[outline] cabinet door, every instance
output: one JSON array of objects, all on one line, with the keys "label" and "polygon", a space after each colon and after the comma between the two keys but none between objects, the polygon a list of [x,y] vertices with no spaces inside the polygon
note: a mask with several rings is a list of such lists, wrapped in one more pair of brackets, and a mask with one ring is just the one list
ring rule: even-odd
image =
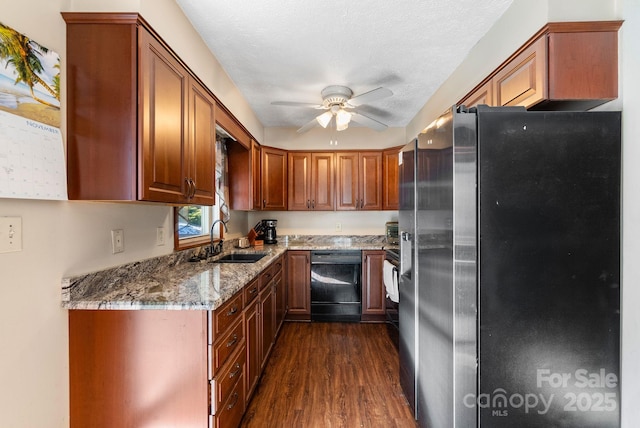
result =
[{"label": "cabinet door", "polygon": [[385,251],[363,251],[362,276],[362,315],[379,315],[384,316],[385,310],[386,291],[383,282],[383,265],[385,258]]},{"label": "cabinet door", "polygon": [[330,211],[334,210],[334,158],[334,153],[311,153],[311,208],[314,210],[326,210]]},{"label": "cabinet door", "polygon": [[473,107],[482,104],[490,106],[494,106],[493,101],[493,79],[490,79],[476,90],[463,99],[458,105],[464,105],[467,107]]},{"label": "cabinet door", "polygon": [[260,302],[256,298],[245,310],[244,316],[246,332],[246,395],[248,401],[257,384],[261,371],[261,362],[262,350],[260,342],[260,323],[258,307]]},{"label": "cabinet door", "polygon": [[383,151],[383,176],[382,183],[383,205],[382,210],[399,210],[399,154],[400,148],[397,148]]},{"label": "cabinet door", "polygon": [[291,250],[287,252],[285,265],[286,269],[287,299],[287,319],[310,319],[311,310],[310,291],[310,251]]},{"label": "cabinet door", "polygon": [[262,207],[261,178],[261,153],[260,144],[252,140],[250,157],[251,167],[251,186],[252,210],[260,210]]},{"label": "cabinet door", "polygon": [[288,157],[288,210],[302,210],[306,211],[311,209],[311,153],[289,152]]},{"label": "cabinet door", "polygon": [[267,210],[286,210],[287,206],[287,181],[286,177],[287,171],[287,155],[286,151],[262,146],[261,150],[262,156],[261,168],[262,190],[262,209]]},{"label": "cabinet door", "polygon": [[358,209],[360,202],[358,191],[358,172],[359,160],[357,152],[336,153],[337,185],[336,194],[336,210],[354,210]]},{"label": "cabinet door", "polygon": [[175,202],[186,201],[190,186],[185,168],[186,140],[187,136],[186,127],[187,113],[188,73],[166,49],[163,45],[147,32],[140,29],[140,47],[141,105],[141,138],[139,162],[140,175],[138,194],[141,200],[164,202]]},{"label": "cabinet door", "polygon": [[497,106],[519,106],[530,107],[547,98],[547,38],[543,36],[537,41],[519,54],[494,76],[494,84]]},{"label": "cabinet door", "polygon": [[365,210],[382,210],[382,152],[365,152],[359,154],[359,195],[360,201],[358,209]]},{"label": "cabinet door", "polygon": [[207,91],[193,79],[190,79],[189,106],[189,131],[188,173],[187,177],[191,182],[190,203],[201,205],[214,205],[215,201],[214,169],[215,165],[215,121],[214,117],[215,101]]},{"label": "cabinet door", "polygon": [[270,352],[273,345],[275,333],[275,307],[276,303],[275,298],[275,291],[272,284],[271,284],[263,290],[260,295],[261,332],[261,368],[264,368],[265,365]]},{"label": "cabinet door", "polygon": [[275,276],[274,282],[275,290],[276,305],[275,326],[275,335],[277,335],[280,328],[284,320],[286,313],[286,289],[285,284],[283,280],[283,276],[282,271]]}]

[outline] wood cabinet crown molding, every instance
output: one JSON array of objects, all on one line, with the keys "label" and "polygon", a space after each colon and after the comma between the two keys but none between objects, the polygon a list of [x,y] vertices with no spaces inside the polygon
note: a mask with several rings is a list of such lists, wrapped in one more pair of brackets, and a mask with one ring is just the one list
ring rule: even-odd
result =
[{"label": "wood cabinet crown molding", "polygon": [[492,106],[506,106],[517,105],[536,110],[587,110],[618,97],[618,52],[617,33],[623,21],[599,21],[583,22],[551,22],[543,27],[460,100],[457,104],[469,107],[479,104],[486,104]]}]

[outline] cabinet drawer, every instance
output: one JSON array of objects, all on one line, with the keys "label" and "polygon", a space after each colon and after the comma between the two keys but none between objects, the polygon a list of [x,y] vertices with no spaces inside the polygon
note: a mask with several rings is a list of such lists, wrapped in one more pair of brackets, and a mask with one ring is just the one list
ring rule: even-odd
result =
[{"label": "cabinet drawer", "polygon": [[236,324],[224,335],[217,341],[213,347],[211,367],[213,376],[216,376],[217,372],[224,364],[227,360],[243,343],[244,336],[242,318],[240,318]]},{"label": "cabinet drawer", "polygon": [[277,258],[275,262],[273,262],[271,266],[272,272],[273,275],[276,276],[278,272],[281,272],[283,267],[284,256],[282,255]]},{"label": "cabinet drawer", "polygon": [[270,284],[273,277],[273,274],[272,269],[273,265],[271,265],[261,273],[260,278],[260,290],[262,290]]},{"label": "cabinet drawer", "polygon": [[251,302],[258,296],[259,292],[259,278],[256,278],[244,287],[244,294],[245,306],[248,306],[250,302]]},{"label": "cabinet drawer", "polygon": [[232,390],[228,399],[220,409],[214,418],[216,428],[237,428],[240,424],[244,411],[245,398],[244,389],[244,378],[241,374],[240,377]]},{"label": "cabinet drawer", "polygon": [[236,383],[243,378],[246,358],[245,348],[243,345],[236,354],[229,365],[217,376],[212,381],[212,395],[211,399],[212,413],[215,414],[222,410],[222,404],[228,400]]},{"label": "cabinet drawer", "polygon": [[226,331],[229,326],[242,317],[243,303],[243,294],[241,291],[220,307],[214,311],[213,317],[214,329],[213,328],[214,334],[213,341],[216,341],[218,336]]}]

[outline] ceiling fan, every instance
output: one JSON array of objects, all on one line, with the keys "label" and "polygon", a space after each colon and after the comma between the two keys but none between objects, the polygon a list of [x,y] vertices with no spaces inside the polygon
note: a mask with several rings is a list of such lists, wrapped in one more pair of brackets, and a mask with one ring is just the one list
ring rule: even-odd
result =
[{"label": "ceiling fan", "polygon": [[273,105],[307,107],[326,111],[315,118],[296,131],[302,134],[317,125],[319,125],[325,128],[335,119],[336,130],[341,131],[347,129],[351,120],[360,124],[378,131],[386,130],[387,125],[361,113],[356,111],[357,107],[364,104],[393,95],[392,91],[388,89],[380,87],[353,97],[353,92],[350,88],[343,86],[333,85],[325,88],[321,91],[322,99],[322,103],[318,104],[299,102],[278,101],[270,103]]}]

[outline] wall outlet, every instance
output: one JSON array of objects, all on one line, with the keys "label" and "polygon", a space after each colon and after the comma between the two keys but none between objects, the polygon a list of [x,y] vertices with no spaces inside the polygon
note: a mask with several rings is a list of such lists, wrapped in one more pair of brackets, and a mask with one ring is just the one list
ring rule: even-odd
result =
[{"label": "wall outlet", "polygon": [[111,230],[112,248],[113,254],[124,252],[124,231],[121,229]]},{"label": "wall outlet", "polygon": [[0,217],[0,253],[18,252],[22,251],[22,221],[21,217]]},{"label": "wall outlet", "polygon": [[342,231],[342,227],[341,223],[336,223],[335,226],[335,230],[336,232],[340,232]]},{"label": "wall outlet", "polygon": [[161,227],[157,227],[156,232],[156,244],[157,246],[161,246],[165,245],[165,237],[164,228]]}]

